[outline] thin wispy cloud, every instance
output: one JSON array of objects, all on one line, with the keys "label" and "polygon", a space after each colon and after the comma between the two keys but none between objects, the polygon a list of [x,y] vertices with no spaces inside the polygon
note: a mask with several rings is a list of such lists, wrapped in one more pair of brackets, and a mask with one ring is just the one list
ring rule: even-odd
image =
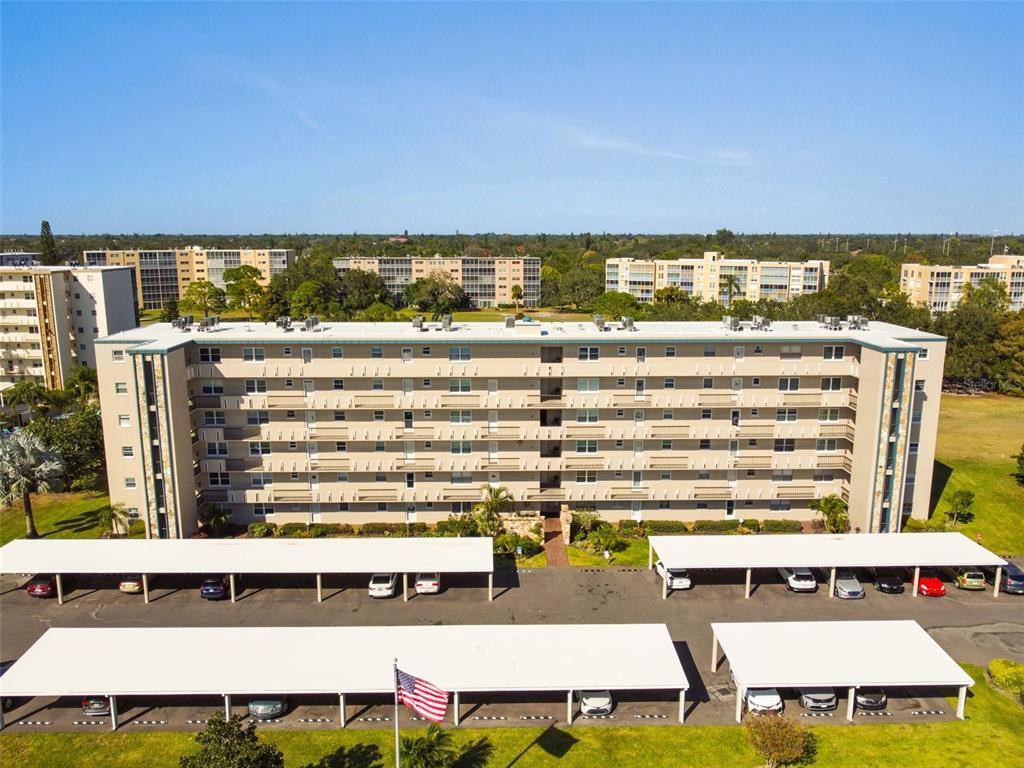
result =
[{"label": "thin wispy cloud", "polygon": [[636,141],[618,136],[602,134],[575,124],[557,121],[556,130],[564,140],[581,148],[661,158],[697,163],[702,163],[726,166],[741,166],[750,165],[753,161],[750,153],[743,149],[719,148],[684,152],[646,145]]}]

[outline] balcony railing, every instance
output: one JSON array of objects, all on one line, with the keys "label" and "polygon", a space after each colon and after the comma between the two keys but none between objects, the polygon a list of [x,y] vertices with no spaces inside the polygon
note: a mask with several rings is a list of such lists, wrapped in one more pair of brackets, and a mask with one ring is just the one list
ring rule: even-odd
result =
[{"label": "balcony railing", "polygon": [[601,438],[605,436],[605,428],[601,426],[595,426],[576,424],[571,424],[564,427],[566,437],[571,438]]},{"label": "balcony railing", "polygon": [[702,407],[717,406],[726,406],[733,405],[736,401],[736,394],[732,393],[698,393],[698,405]]},{"label": "balcony railing", "polygon": [[351,463],[350,459],[346,458],[337,458],[310,456],[309,460],[310,468],[319,471],[349,471]]},{"label": "balcony railing", "polygon": [[366,395],[354,395],[352,399],[352,405],[356,408],[394,408],[395,399],[393,395],[379,394],[368,394]]},{"label": "balcony railing", "polygon": [[629,499],[634,500],[649,499],[651,494],[651,488],[640,486],[619,486],[610,488],[609,495],[611,499]]},{"label": "balcony railing", "polygon": [[493,457],[486,457],[481,459],[478,465],[479,469],[495,471],[504,470],[519,470],[521,466],[519,459],[510,457],[503,458]]},{"label": "balcony railing", "polygon": [[480,394],[469,393],[449,393],[440,395],[440,404],[442,408],[480,408],[481,398]]},{"label": "balcony railing", "polygon": [[727,486],[699,486],[694,489],[694,498],[701,500],[725,500],[733,498],[733,491],[731,487]]},{"label": "balcony railing", "polygon": [[821,402],[821,393],[803,393],[783,392],[781,398],[783,406],[819,406]]},{"label": "balcony railing", "polygon": [[691,427],[687,424],[653,424],[650,428],[650,433],[653,438],[671,437],[684,438],[689,438],[691,434]]},{"label": "balcony railing", "polygon": [[357,488],[355,492],[356,499],[359,501],[397,501],[398,497],[398,493],[397,489],[391,488],[380,488],[372,487],[367,487]]},{"label": "balcony railing", "polygon": [[424,457],[400,457],[395,460],[394,464],[395,470],[420,470],[431,471],[435,469],[436,464],[434,458]]},{"label": "balcony railing", "polygon": [[303,502],[308,503],[313,501],[313,495],[310,489],[306,486],[291,486],[280,484],[271,487],[273,502]]},{"label": "balcony railing", "polygon": [[393,433],[394,439],[399,440],[403,439],[408,440],[431,440],[435,438],[435,432],[434,428],[429,426],[409,427],[402,426],[400,427],[395,427]]},{"label": "balcony railing", "polygon": [[737,436],[742,438],[749,437],[771,437],[774,433],[774,425],[742,424],[737,428]]},{"label": "balcony railing", "polygon": [[326,440],[347,440],[349,436],[349,431],[348,427],[332,426],[319,426],[311,423],[308,427],[308,438],[313,441]]},{"label": "balcony railing", "polygon": [[520,428],[516,426],[489,426],[485,427],[481,427],[478,434],[481,439],[520,439],[522,433]]},{"label": "balcony railing", "polygon": [[477,501],[481,499],[482,492],[478,487],[472,486],[445,486],[441,493],[443,499],[453,501]]},{"label": "balcony railing", "polygon": [[764,469],[771,468],[773,459],[772,454],[750,454],[746,455],[739,455],[734,457],[733,464],[734,468],[740,468],[755,469],[759,468]]},{"label": "balcony railing", "polygon": [[644,406],[650,403],[650,396],[645,393],[637,393],[617,393],[612,395],[612,401],[615,406]]},{"label": "balcony railing", "polygon": [[604,467],[605,461],[604,457],[594,456],[567,455],[562,461],[567,469],[600,469]]},{"label": "balcony railing", "polygon": [[527,491],[527,500],[532,501],[554,501],[563,500],[567,497],[565,491],[562,487],[537,487]]},{"label": "balcony railing", "polygon": [[688,469],[690,466],[690,458],[687,456],[653,456],[649,459],[648,466],[652,469]]},{"label": "balcony railing", "polygon": [[305,409],[307,401],[304,395],[300,394],[287,394],[283,395],[267,395],[267,407],[270,409],[279,409],[298,410]]},{"label": "balcony railing", "polygon": [[808,499],[815,498],[816,494],[814,486],[779,486],[776,491],[776,498],[781,499]]}]

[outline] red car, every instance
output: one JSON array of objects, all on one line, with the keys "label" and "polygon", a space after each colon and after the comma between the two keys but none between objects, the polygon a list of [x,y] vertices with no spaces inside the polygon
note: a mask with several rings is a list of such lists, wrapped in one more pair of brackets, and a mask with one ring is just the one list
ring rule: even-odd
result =
[{"label": "red car", "polygon": [[29,596],[44,598],[55,597],[57,593],[56,586],[56,581],[53,575],[36,575],[30,580],[26,586],[26,591]]},{"label": "red car", "polygon": [[[920,573],[918,593],[924,596],[943,596],[947,593],[945,586],[935,570],[931,568],[921,568]],[[908,569],[907,574],[907,580],[912,584],[914,576],[914,569]]]}]

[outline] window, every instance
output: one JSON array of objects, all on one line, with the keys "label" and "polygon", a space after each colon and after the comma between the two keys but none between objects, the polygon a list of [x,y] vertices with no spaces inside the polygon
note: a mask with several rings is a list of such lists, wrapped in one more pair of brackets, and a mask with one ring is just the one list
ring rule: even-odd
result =
[{"label": "window", "polygon": [[712,409],[701,409],[700,414],[700,420],[710,420],[713,418],[713,414]]},{"label": "window", "polygon": [[626,384],[626,380],[623,378],[618,378],[616,381],[617,387],[623,388]]},{"label": "window", "polygon": [[819,438],[816,442],[816,451],[821,452],[833,452],[837,450],[837,440],[834,438]]},{"label": "window", "polygon": [[210,380],[202,382],[201,389],[202,394],[211,395],[216,395],[223,394],[224,389],[222,380]]},{"label": "window", "polygon": [[821,379],[821,391],[840,391],[842,384],[842,377],[825,377]]},{"label": "window", "polygon": [[584,471],[576,471],[576,482],[580,484],[596,484],[597,480],[597,474],[596,470],[588,470]]},{"label": "window", "polygon": [[253,394],[266,393],[267,391],[266,379],[246,379],[245,384],[245,390],[247,394]]},{"label": "window", "polygon": [[826,345],[823,349],[823,358],[826,360],[842,360],[845,355],[845,347],[842,345]]},{"label": "window", "polygon": [[666,439],[661,441],[661,450],[672,450],[672,440]]},{"label": "window", "polygon": [[791,510],[791,502],[787,500],[771,500],[769,508],[771,512],[787,512]]},{"label": "window", "polygon": [[374,478],[374,482],[386,482],[386,473],[375,473]]},{"label": "window", "polygon": [[471,383],[469,378],[454,378],[449,380],[449,393],[466,393],[470,392]]},{"label": "window", "polygon": [[457,485],[468,485],[473,483],[472,473],[467,471],[455,471],[451,473],[451,483]]},{"label": "window", "polygon": [[833,482],[835,477],[834,472],[830,471],[815,471],[813,478],[814,482]]},{"label": "window", "polygon": [[759,377],[752,377],[751,382],[752,386],[755,387],[759,387],[761,384],[761,378]]},{"label": "window", "polygon": [[599,391],[599,378],[579,378],[577,381],[577,392],[586,392],[593,393]]},{"label": "window", "polygon": [[221,426],[225,424],[226,420],[224,411],[211,411],[209,410],[204,412],[204,426]]},{"label": "window", "polygon": [[432,383],[431,379],[423,379],[422,382],[422,388],[426,389],[430,389],[432,385]]},{"label": "window", "polygon": [[456,440],[451,442],[451,453],[460,455],[471,454],[472,452],[471,441],[460,441]]},{"label": "window", "polygon": [[117,363],[121,363],[125,361],[125,355],[123,350],[114,350],[112,353],[112,357],[113,361]]},{"label": "window", "polygon": [[216,363],[221,362],[221,352],[220,348],[208,347],[200,347],[199,351],[200,355],[200,362],[205,363]]},{"label": "window", "polygon": [[347,452],[347,441],[335,441],[335,448],[336,452]]},{"label": "window", "polygon": [[452,346],[454,347],[449,347],[448,354],[449,361],[465,362],[471,360],[471,354],[470,347],[466,346]]},{"label": "window", "polygon": [[127,394],[127,383],[123,382],[115,382],[115,394]]},{"label": "window", "polygon": [[784,439],[774,439],[773,452],[795,452],[795,440],[791,438],[786,438]]},{"label": "window", "polygon": [[710,450],[711,446],[711,442],[710,439],[701,439],[699,443],[699,450]]},{"label": "window", "polygon": [[577,423],[597,423],[598,419],[598,409],[579,409],[577,412]]},{"label": "window", "polygon": [[597,440],[576,440],[576,452],[582,454],[597,454]]},{"label": "window", "polygon": [[411,347],[403,347],[401,350],[401,360],[404,362],[411,362],[413,358],[413,351]]},{"label": "window", "polygon": [[294,380],[292,379],[285,379],[285,380],[284,384],[285,388],[290,389],[294,387]]},{"label": "window", "polygon": [[714,345],[705,345],[703,349],[703,357],[716,357],[716,349]]},{"label": "window", "polygon": [[791,482],[793,479],[793,471],[790,469],[777,469],[772,471],[772,482]]},{"label": "window", "polygon": [[250,362],[261,362],[265,360],[265,350],[261,347],[245,347],[243,350],[243,360]]},{"label": "window", "polygon": [[625,413],[624,409],[616,409],[615,416],[615,417],[620,419],[624,417]]},{"label": "window", "polygon": [[209,475],[209,482],[210,486],[226,486],[230,485],[230,480],[229,473],[225,472],[211,472]]},{"label": "window", "polygon": [[258,517],[263,517],[273,514],[273,504],[259,503],[253,505],[252,515]]},{"label": "window", "polygon": [[745,346],[733,346],[733,356],[735,360],[744,359],[745,355]]},{"label": "window", "polygon": [[132,446],[122,446],[121,453],[122,453],[122,457],[127,458],[134,458],[134,450]]},{"label": "window", "polygon": [[269,486],[272,484],[272,473],[256,472],[250,475],[252,487],[261,488]]},{"label": "window", "polygon": [[292,348],[290,347],[283,347],[282,352],[283,357],[288,357],[292,356]]},{"label": "window", "polygon": [[916,455],[919,451],[919,443],[915,442],[911,442],[909,445],[909,453],[912,455]]},{"label": "window", "polygon": [[710,470],[698,470],[698,480],[710,480]]},{"label": "window", "polygon": [[258,442],[249,442],[249,455],[254,456],[269,455],[271,452],[271,444],[267,441],[262,441]]},{"label": "window", "polygon": [[780,350],[780,359],[801,359],[802,355],[802,350],[800,346],[782,346]]},{"label": "window", "polygon": [[615,439],[614,447],[618,449],[620,449],[624,447],[624,440],[620,439],[616,440]]},{"label": "window", "polygon": [[348,503],[344,502],[340,502],[338,506],[338,511],[341,512],[347,512],[349,511],[349,507]]},{"label": "window", "polygon": [[819,422],[835,422],[839,420],[839,408],[825,408],[823,409],[819,409],[818,414],[818,418]]},{"label": "window", "polygon": [[332,347],[332,359],[343,359],[345,355],[344,354],[344,347]]},{"label": "window", "polygon": [[383,359],[383,348],[380,346],[372,346],[371,349],[371,359]]},{"label": "window", "polygon": [[672,479],[671,471],[661,471],[659,474],[659,479],[664,481],[668,481]]},{"label": "window", "polygon": [[228,447],[226,442],[209,442],[206,444],[207,450],[207,456],[215,457],[220,456],[228,456]]},{"label": "window", "polygon": [[371,384],[371,389],[374,391],[383,391],[384,387],[383,383],[383,379],[379,378],[373,378]]},{"label": "window", "polygon": [[712,377],[704,377],[702,380],[702,389],[714,389],[714,381]]},{"label": "window", "polygon": [[421,348],[421,356],[426,357],[430,357],[432,353],[431,347],[427,346]]},{"label": "window", "polygon": [[634,409],[634,423],[642,423],[645,419],[645,411],[642,409]]},{"label": "window", "polygon": [[672,358],[676,357],[676,346],[667,346],[665,349],[665,357]]},{"label": "window", "polygon": [[293,451],[297,450],[297,442],[295,441],[289,441],[287,445],[287,447],[289,451]]},{"label": "window", "polygon": [[471,410],[452,410],[450,413],[450,424],[471,424]]},{"label": "window", "polygon": [[385,412],[382,410],[375,410],[373,413],[372,420],[375,422],[381,422],[385,421]]},{"label": "window", "polygon": [[917,424],[921,423],[922,419],[922,411],[916,411],[912,413],[911,424]]},{"label": "window", "polygon": [[662,420],[670,420],[674,419],[674,410],[662,410]]},{"label": "window", "polygon": [[[349,481],[349,476],[347,472],[345,473],[338,473],[336,477],[336,481],[344,483]],[[348,511],[347,509],[347,505],[342,505],[346,507],[343,511]]]},{"label": "window", "polygon": [[674,377],[669,377],[664,379],[663,386],[664,389],[675,389],[676,382]]},{"label": "window", "polygon": [[296,417],[296,411],[294,410],[287,410],[285,413],[285,418],[289,420],[295,419]]},{"label": "window", "polygon": [[793,408],[788,409],[776,409],[776,422],[795,422],[797,419],[797,409]]},{"label": "window", "polygon": [[638,362],[646,362],[647,351],[646,347],[636,347],[636,358]]},{"label": "window", "polygon": [[336,422],[342,421],[346,421],[346,411],[333,411],[333,420]]},{"label": "window", "polygon": [[929,350],[926,348],[922,348],[918,354],[918,360],[924,360],[928,359],[929,355]]},{"label": "window", "polygon": [[799,391],[799,377],[780,377],[778,387],[779,391]]},{"label": "window", "polygon": [[915,391],[920,392],[924,391],[925,387],[925,380],[915,380],[915,386],[914,384]]},{"label": "window", "polygon": [[265,410],[247,411],[246,422],[249,425],[260,425],[269,423],[269,411]]},{"label": "window", "polygon": [[345,384],[344,379],[333,379],[333,390],[345,390]]},{"label": "window", "polygon": [[764,350],[764,349],[763,345],[755,345],[753,349],[754,356],[755,355],[762,355]]},{"label": "window", "polygon": [[579,347],[578,352],[578,360],[585,361],[594,361],[599,360],[599,348],[595,346],[593,347]]},{"label": "window", "polygon": [[128,489],[133,489],[137,487],[136,479],[133,477],[125,477],[124,480],[124,487]]}]

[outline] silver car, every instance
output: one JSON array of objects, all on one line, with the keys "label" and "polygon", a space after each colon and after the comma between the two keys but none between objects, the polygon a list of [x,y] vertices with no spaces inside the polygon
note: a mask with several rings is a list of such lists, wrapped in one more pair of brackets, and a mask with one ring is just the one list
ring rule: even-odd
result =
[{"label": "silver car", "polygon": [[605,715],[610,714],[613,708],[613,700],[609,691],[577,691],[576,696],[579,701],[581,713],[587,715]]},{"label": "silver car", "polygon": [[655,570],[658,577],[666,581],[668,589],[673,590],[685,590],[692,588],[692,581],[686,569],[680,568],[669,568],[666,576],[666,568],[662,561],[658,560],[655,564]]},{"label": "silver car", "polygon": [[[863,587],[852,570],[848,568],[837,568],[836,573],[835,592],[837,597],[843,599],[860,599],[865,597],[865,592]],[[822,571],[823,578],[827,580],[831,578],[831,574],[826,571]]]},{"label": "silver car", "polygon": [[836,709],[838,701],[835,691],[830,688],[821,688],[819,689],[802,689],[798,690],[800,706],[805,709],[813,711],[830,711]]},{"label": "silver car", "polygon": [[249,701],[248,708],[248,712],[250,717],[257,720],[263,720],[276,719],[282,716],[286,710],[286,700],[283,697],[279,698],[255,699]]}]

